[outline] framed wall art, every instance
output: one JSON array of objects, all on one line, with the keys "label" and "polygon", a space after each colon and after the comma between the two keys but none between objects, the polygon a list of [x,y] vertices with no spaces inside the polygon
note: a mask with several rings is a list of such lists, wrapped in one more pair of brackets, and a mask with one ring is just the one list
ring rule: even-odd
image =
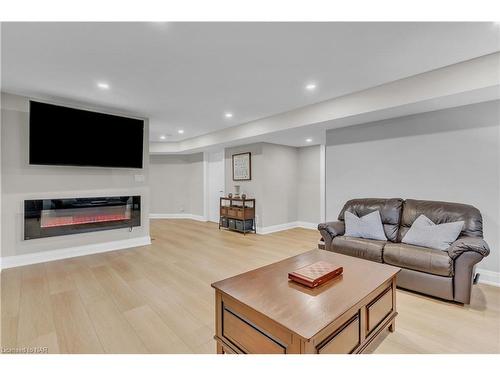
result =
[{"label": "framed wall art", "polygon": [[232,155],[232,171],[233,181],[240,181],[251,180],[251,153],[249,152],[237,154]]}]

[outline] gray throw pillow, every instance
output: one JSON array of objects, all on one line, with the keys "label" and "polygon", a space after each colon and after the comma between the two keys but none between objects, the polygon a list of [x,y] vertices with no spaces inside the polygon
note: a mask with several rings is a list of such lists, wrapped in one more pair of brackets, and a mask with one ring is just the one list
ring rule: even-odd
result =
[{"label": "gray throw pillow", "polygon": [[383,240],[387,240],[384,231],[379,211],[377,210],[366,215],[360,218],[350,212],[345,211],[344,215],[345,227],[345,236],[355,237],[369,239]]},{"label": "gray throw pillow", "polygon": [[420,246],[442,250],[446,250],[459,236],[464,226],[464,221],[460,221],[440,224],[437,225],[431,220],[424,215],[420,215],[414,222],[406,234],[402,239],[403,243]]}]

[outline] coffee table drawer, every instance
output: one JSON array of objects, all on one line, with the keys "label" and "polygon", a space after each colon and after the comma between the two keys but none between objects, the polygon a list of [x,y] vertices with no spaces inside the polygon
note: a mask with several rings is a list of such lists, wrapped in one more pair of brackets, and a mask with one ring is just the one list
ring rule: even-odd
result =
[{"label": "coffee table drawer", "polygon": [[223,336],[247,354],[285,354],[286,348],[280,344],[270,336],[256,326],[252,324],[228,309],[224,309],[223,312],[222,330]]},{"label": "coffee table drawer", "polygon": [[392,295],[393,291],[391,287],[386,290],[373,301],[366,306],[367,312],[367,331],[368,333],[374,330],[390,313],[393,309],[393,297]]},{"label": "coffee table drawer", "polygon": [[359,345],[360,341],[360,321],[358,315],[357,315],[348,322],[348,323],[338,330],[332,337],[328,339],[326,343],[322,345],[318,351],[319,354],[349,354]]}]

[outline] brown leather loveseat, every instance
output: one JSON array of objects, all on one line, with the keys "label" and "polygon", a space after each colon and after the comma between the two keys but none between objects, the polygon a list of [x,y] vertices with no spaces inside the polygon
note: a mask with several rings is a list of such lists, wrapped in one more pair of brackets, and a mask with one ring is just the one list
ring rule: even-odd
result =
[{"label": "brown leather loveseat", "polygon": [[[318,228],[325,242],[325,250],[336,252],[369,260],[394,265],[402,268],[397,278],[397,286],[433,296],[466,304],[470,303],[471,288],[473,281],[475,265],[489,254],[489,247],[483,239],[481,212],[473,206],[455,203],[394,198],[386,199],[369,198],[367,199],[354,199],[347,202],[338,216],[338,221],[319,224]],[[436,224],[459,221],[465,221],[464,227],[457,240],[445,251],[401,243],[401,240],[412,224],[422,213]],[[380,212],[384,230],[388,241],[384,241],[350,237],[345,237],[344,212],[348,211],[360,217],[377,210]]]}]

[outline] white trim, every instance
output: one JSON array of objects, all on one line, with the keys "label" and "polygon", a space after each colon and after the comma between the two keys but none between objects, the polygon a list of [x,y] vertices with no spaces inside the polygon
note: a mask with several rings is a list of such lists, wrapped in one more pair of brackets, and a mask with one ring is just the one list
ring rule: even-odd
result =
[{"label": "white trim", "polygon": [[263,235],[281,231],[296,228],[317,229],[317,224],[307,222],[297,221],[296,222],[292,222],[264,227],[257,227],[257,234],[261,234]]},{"label": "white trim", "polygon": [[[216,192],[211,190],[216,186],[210,186],[215,182],[212,178],[214,173],[214,169],[218,171],[219,167],[221,174],[220,181],[218,178],[217,180],[219,184],[222,180],[222,187],[218,186],[217,188],[217,198],[224,195],[224,192],[226,188],[225,183],[225,148],[203,153],[207,155],[207,162],[206,173],[204,176],[204,181],[205,213],[204,215],[207,219],[207,221],[218,223],[220,218],[219,211],[219,201],[216,202],[217,206],[215,212],[211,212],[211,199],[213,198],[210,194]],[[216,214],[217,219],[213,220],[210,218]],[[220,167],[215,165],[221,163]]]},{"label": "white trim", "polygon": [[209,192],[208,183],[208,163],[209,153],[207,152],[203,152],[203,215],[204,217],[208,217],[209,213],[208,212]]},{"label": "white trim", "polygon": [[297,221],[296,223],[296,227],[300,227],[301,228],[317,230],[317,228],[318,224],[314,223],[301,221]]},{"label": "white trim", "polygon": [[498,272],[482,269],[476,269],[475,272],[480,274],[479,281],[477,281],[481,284],[485,284],[500,287],[500,272]]},{"label": "white trim", "polygon": [[188,219],[205,222],[207,221],[207,217],[201,215],[185,214],[187,213],[181,214],[162,214],[150,213],[149,218],[152,219]]},{"label": "white trim", "polygon": [[[257,227],[257,234],[267,234],[285,230],[290,229],[296,228],[317,229],[317,224],[301,221],[292,222],[265,227]],[[153,213],[149,215],[149,219],[188,219],[205,222],[211,221],[206,218],[207,217],[197,215],[187,214],[155,214]]]},{"label": "white trim", "polygon": [[[287,223],[264,227],[257,227],[257,234],[267,234],[290,229],[297,228],[313,229],[317,229],[317,224],[308,222],[300,221],[296,221]],[[187,214],[159,214],[151,213],[149,216],[150,219],[188,219],[205,222],[209,221],[206,217],[197,215]]]},{"label": "white trim", "polygon": [[197,215],[190,215],[190,218],[193,220],[204,222],[207,222],[207,218],[205,216]]},{"label": "white trim", "polygon": [[290,222],[292,223],[287,223],[275,225],[264,227],[258,227],[256,228],[257,232],[257,234],[268,234],[276,232],[294,228],[296,227],[296,223],[294,222]]},{"label": "white trim", "polygon": [[319,190],[320,198],[320,222],[326,222],[326,147],[323,143],[320,146],[320,162],[319,160],[320,168],[320,192]]},{"label": "white trim", "polygon": [[10,256],[0,258],[0,265],[1,269],[5,269],[15,267],[69,258],[124,249],[141,246],[150,245],[151,241],[150,236],[142,236],[144,237],[139,237],[93,244],[72,247],[40,252]]}]

